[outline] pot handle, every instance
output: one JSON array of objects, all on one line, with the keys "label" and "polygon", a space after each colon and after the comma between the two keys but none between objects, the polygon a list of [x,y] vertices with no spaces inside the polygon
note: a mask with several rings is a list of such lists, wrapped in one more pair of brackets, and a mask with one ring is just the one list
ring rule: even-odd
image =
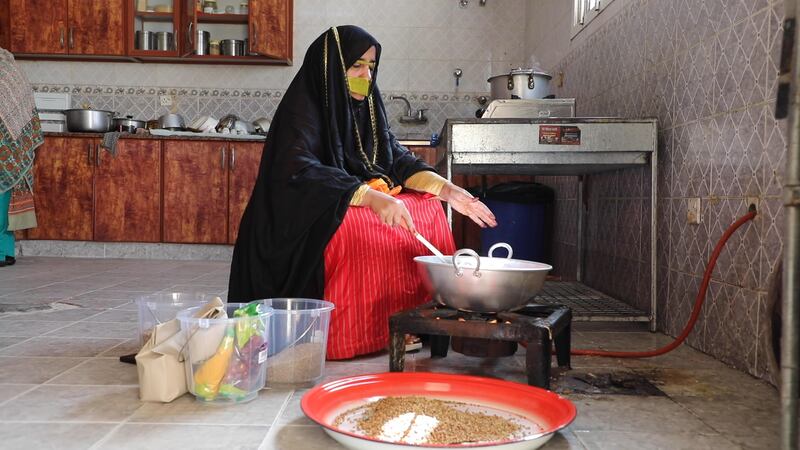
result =
[{"label": "pot handle", "polygon": [[481,277],[480,266],[480,257],[474,250],[467,248],[457,250],[453,256],[453,265],[455,269],[455,275],[459,277],[463,276],[463,266],[459,262],[459,256],[467,256],[475,258],[476,262],[476,266],[472,276]]},{"label": "pot handle", "polygon": [[513,254],[513,251],[511,246],[507,243],[501,242],[499,242],[492,245],[488,251],[488,255],[489,257],[493,257],[493,253],[495,249],[499,248],[503,248],[507,250],[508,255],[507,253],[506,259],[511,259]]}]

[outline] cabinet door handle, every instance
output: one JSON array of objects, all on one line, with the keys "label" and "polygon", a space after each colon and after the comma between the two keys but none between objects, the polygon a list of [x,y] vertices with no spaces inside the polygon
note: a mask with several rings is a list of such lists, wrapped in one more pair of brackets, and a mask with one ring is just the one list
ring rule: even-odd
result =
[{"label": "cabinet door handle", "polygon": [[221,151],[221,167],[224,171],[225,168],[225,166],[226,154],[225,147],[224,146],[220,149]]},{"label": "cabinet door handle", "polygon": [[60,29],[60,33],[59,40],[60,46],[63,50],[65,42],[64,30],[63,27],[61,28]]},{"label": "cabinet door handle", "polygon": [[253,23],[252,28],[253,33],[252,39],[249,40],[248,51],[250,53],[254,53],[254,49],[253,51],[254,46],[257,41],[257,25]]},{"label": "cabinet door handle", "polygon": [[188,23],[187,32],[187,37],[190,47],[194,47],[194,37],[192,31],[193,26],[193,22]]},{"label": "cabinet door handle", "polygon": [[91,166],[93,162],[92,153],[92,145],[91,143],[87,143],[87,160],[89,165]]},{"label": "cabinet door handle", "polygon": [[99,167],[100,165],[100,144],[95,144],[95,148],[96,166]]},{"label": "cabinet door handle", "polygon": [[72,49],[74,48],[74,29],[73,27],[69,27],[68,40],[69,44],[69,48]]},{"label": "cabinet door handle", "polygon": [[235,146],[231,145],[231,153],[230,170],[233,171],[234,171],[235,165]]}]

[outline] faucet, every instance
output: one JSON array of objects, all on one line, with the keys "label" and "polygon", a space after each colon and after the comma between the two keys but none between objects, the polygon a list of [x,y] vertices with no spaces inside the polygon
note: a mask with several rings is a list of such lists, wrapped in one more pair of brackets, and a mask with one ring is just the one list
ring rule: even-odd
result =
[{"label": "faucet", "polygon": [[411,107],[411,105],[407,98],[403,96],[390,95],[390,100],[399,100],[403,101],[406,105],[406,114],[400,117],[399,121],[402,123],[413,124],[422,124],[427,123],[428,120],[425,114],[426,109],[421,109],[417,110],[415,114]]}]

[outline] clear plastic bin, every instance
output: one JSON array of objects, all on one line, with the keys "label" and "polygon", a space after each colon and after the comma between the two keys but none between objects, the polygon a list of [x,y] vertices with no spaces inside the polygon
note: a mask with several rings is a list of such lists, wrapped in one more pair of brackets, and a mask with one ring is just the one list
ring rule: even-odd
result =
[{"label": "clear plastic bin", "polygon": [[176,318],[178,312],[191,307],[201,306],[209,301],[218,295],[199,293],[175,293],[164,292],[140,297],[135,300],[138,308],[138,336],[141,345],[144,345],[150,337],[152,330],[155,326],[166,322]]},{"label": "clear plastic bin", "polygon": [[[200,307],[191,308],[177,313],[186,342],[184,353],[186,357],[186,373],[188,390],[200,401],[208,403],[241,403],[256,399],[259,390],[265,387],[267,363],[271,308],[259,303],[245,304],[234,303],[225,305],[228,318],[210,319],[202,319],[193,317]],[[236,311],[247,306],[260,309],[257,315],[236,316]]]},{"label": "clear plastic bin", "polygon": [[267,382],[270,387],[305,387],[312,386],[320,381],[324,374],[325,358],[331,311],[334,307],[333,303],[323,300],[296,298],[277,298],[261,300],[260,302],[273,308],[274,313],[271,319],[270,334],[269,360],[267,374]]}]

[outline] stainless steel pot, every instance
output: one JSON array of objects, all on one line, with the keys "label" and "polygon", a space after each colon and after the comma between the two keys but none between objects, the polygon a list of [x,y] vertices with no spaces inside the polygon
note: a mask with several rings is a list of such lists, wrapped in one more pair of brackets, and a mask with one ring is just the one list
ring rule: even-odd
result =
[{"label": "stainless steel pot", "polygon": [[68,109],[63,111],[66,121],[68,131],[73,132],[109,132],[112,128],[112,118],[114,113],[110,111],[87,109]]},{"label": "stainless steel pot", "polygon": [[244,40],[234,39],[225,39],[220,41],[220,50],[222,55],[237,56],[243,56],[245,53],[245,44]]},{"label": "stainless steel pot", "polygon": [[491,95],[493,99],[540,99],[545,98],[551,94],[550,89],[550,85],[551,75],[531,69],[515,69],[506,74],[492,76],[487,80],[491,86]]},{"label": "stainless steel pot", "polygon": [[141,50],[156,50],[156,35],[154,32],[137,30],[135,33],[135,48]]},{"label": "stainless steel pot", "polygon": [[[548,272],[553,268],[549,265],[531,261],[511,259],[512,254],[511,247],[504,243],[498,243],[490,248],[488,257],[481,257],[471,249],[460,249],[451,257],[445,257],[445,262],[439,256],[419,256],[414,259],[425,284],[439,302],[448,306],[461,310],[479,312],[496,312],[514,310],[525,306],[541,290]],[[503,247],[509,250],[508,258],[492,258],[493,251],[499,247]]]},{"label": "stainless steel pot", "polygon": [[186,128],[184,119],[181,115],[177,114],[166,114],[159,117],[158,122],[158,127],[162,129],[175,130],[182,130]]},{"label": "stainless steel pot", "polygon": [[210,32],[201,30],[197,30],[196,35],[195,55],[209,55]]},{"label": "stainless steel pot", "polygon": [[135,133],[138,128],[146,128],[146,122],[139,120],[134,120],[132,116],[128,115],[130,116],[114,118],[112,121],[112,128],[114,131],[123,132]]},{"label": "stainless steel pot", "polygon": [[169,51],[174,50],[173,33],[169,32],[157,32],[155,35],[155,39],[156,43],[155,48],[161,51]]}]

